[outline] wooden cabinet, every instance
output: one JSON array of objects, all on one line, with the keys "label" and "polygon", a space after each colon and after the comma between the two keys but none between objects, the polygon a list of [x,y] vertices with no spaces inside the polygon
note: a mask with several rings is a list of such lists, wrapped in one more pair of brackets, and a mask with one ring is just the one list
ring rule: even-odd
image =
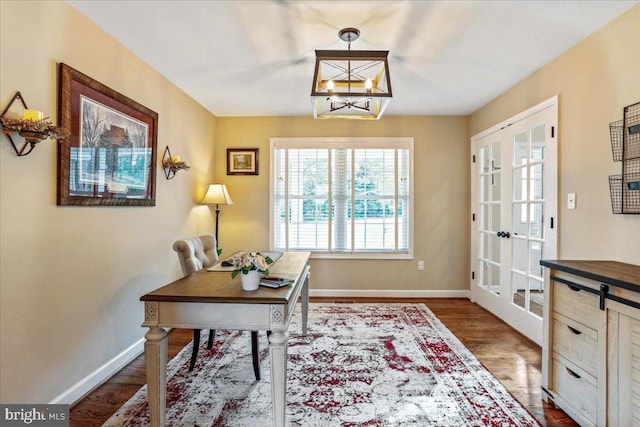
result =
[{"label": "wooden cabinet", "polygon": [[640,425],[640,267],[612,261],[544,261],[546,285],[544,315],[542,382],[545,400],[551,400],[582,426],[625,426]]},{"label": "wooden cabinet", "polygon": [[608,353],[608,388],[609,392],[608,411],[608,422],[610,426],[640,426],[640,309],[612,301],[607,303],[608,329],[609,344]]}]

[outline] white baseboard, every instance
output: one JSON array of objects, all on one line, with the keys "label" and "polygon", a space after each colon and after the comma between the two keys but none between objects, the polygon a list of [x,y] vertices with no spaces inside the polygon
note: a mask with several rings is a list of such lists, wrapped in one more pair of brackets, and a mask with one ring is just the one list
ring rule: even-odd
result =
[{"label": "white baseboard", "polygon": [[81,380],[52,400],[49,404],[67,404],[72,405],[81,399],[123,368],[132,360],[143,352],[145,339],[142,338],[106,363]]},{"label": "white baseboard", "polygon": [[470,292],[467,290],[354,290],[332,289],[309,289],[310,296],[321,297],[338,297],[342,298],[349,297],[369,297],[392,298],[470,298]]}]

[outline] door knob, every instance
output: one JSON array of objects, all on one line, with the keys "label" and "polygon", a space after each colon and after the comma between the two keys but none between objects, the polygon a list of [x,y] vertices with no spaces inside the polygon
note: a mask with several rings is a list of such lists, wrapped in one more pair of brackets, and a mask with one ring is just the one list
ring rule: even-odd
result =
[{"label": "door knob", "polygon": [[497,231],[497,236],[499,237],[503,237],[504,235],[505,234],[501,231],[499,231],[498,233]]}]

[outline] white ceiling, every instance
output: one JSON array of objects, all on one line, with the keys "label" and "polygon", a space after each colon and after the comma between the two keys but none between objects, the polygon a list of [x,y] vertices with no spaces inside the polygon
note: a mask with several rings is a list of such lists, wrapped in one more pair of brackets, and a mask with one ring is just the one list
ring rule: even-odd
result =
[{"label": "white ceiling", "polygon": [[351,47],[358,50],[388,50],[393,99],[386,111],[386,115],[465,115],[473,112],[503,92],[639,2],[635,1],[346,1],[245,0],[241,1],[102,1],[68,0],[70,4],[217,116],[311,115],[310,95],[316,49],[347,49],[346,44],[338,39],[338,31],[345,27],[357,27],[362,35]]}]

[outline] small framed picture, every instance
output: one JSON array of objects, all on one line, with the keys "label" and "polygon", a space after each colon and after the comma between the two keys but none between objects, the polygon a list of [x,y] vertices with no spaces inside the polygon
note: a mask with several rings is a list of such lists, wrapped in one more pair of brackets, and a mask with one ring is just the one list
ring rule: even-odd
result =
[{"label": "small framed picture", "polygon": [[259,148],[227,148],[227,175],[259,175]]}]

